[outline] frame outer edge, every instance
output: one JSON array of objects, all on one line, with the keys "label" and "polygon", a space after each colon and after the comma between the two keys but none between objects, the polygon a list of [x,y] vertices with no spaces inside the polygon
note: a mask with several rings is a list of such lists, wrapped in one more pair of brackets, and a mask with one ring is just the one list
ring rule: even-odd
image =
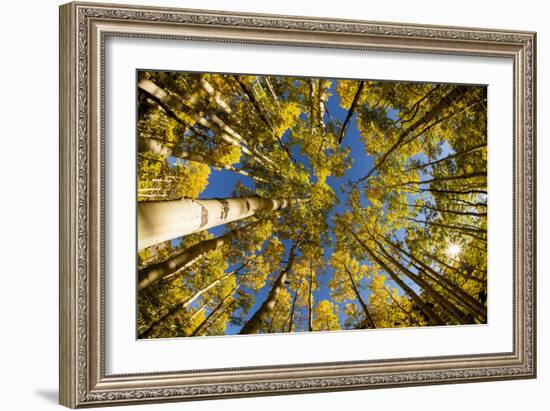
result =
[{"label": "frame outer edge", "polygon": [[[90,3],[77,2],[60,6],[60,108],[60,180],[60,272],[60,360],[60,404],[73,408],[138,403],[162,402],[315,392],[528,378],[536,377],[536,282],[535,238],[536,210],[536,153],[536,33],[528,32],[376,22],[332,20],[309,17],[265,15],[247,13]],[[89,106],[94,86],[90,76],[91,56],[88,20],[94,18],[139,24],[167,20],[174,24],[184,23],[202,27],[237,28],[260,32],[267,28],[285,32],[356,34],[360,36],[393,36],[400,40],[419,37],[424,41],[439,40],[464,43],[497,44],[519,49],[523,57],[519,81],[524,82],[520,99],[525,105],[520,114],[523,142],[519,155],[525,162],[519,173],[530,177],[517,201],[525,205],[527,211],[517,221],[527,225],[520,247],[525,247],[527,263],[519,273],[531,273],[530,284],[523,284],[522,297],[529,297],[532,304],[526,307],[520,319],[526,326],[518,338],[523,341],[520,358],[520,363],[499,367],[443,371],[430,369],[411,373],[365,376],[300,378],[293,380],[244,381],[240,383],[202,384],[177,386],[170,383],[159,387],[129,385],[117,387],[99,386],[94,378],[103,379],[101,367],[97,376],[91,368],[98,362],[94,360],[94,322],[99,318],[90,310],[95,308],[93,298],[94,279],[89,277],[94,264],[93,225],[89,214],[94,205],[89,190],[94,184],[94,161],[90,161],[94,126],[89,124],[94,108]],[[463,51],[456,49],[454,54],[460,55]],[[513,49],[507,49],[505,54],[509,55]]]},{"label": "frame outer edge", "polygon": [[533,113],[532,117],[533,121],[533,171],[533,259],[533,342],[533,378],[537,378],[538,374],[538,347],[537,343],[538,315],[537,309],[538,305],[537,284],[537,243],[538,239],[537,234],[537,176],[537,139],[538,135],[537,130],[537,78],[538,40],[537,33],[533,33],[533,59],[532,63],[533,67]]},{"label": "frame outer edge", "polygon": [[60,239],[59,258],[59,394],[58,402],[65,407],[75,408],[78,404],[77,397],[78,352],[77,341],[78,330],[77,321],[77,308],[76,245],[78,225],[75,212],[76,208],[76,157],[77,135],[76,130],[77,118],[75,109],[77,96],[76,77],[77,73],[76,66],[76,8],[74,3],[59,6],[59,155],[60,159],[59,172],[59,235]]},{"label": "frame outer edge", "polygon": [[532,155],[530,160],[532,169],[532,185],[530,189],[532,196],[532,213],[531,217],[532,229],[532,253],[531,257],[532,281],[532,333],[531,337],[532,351],[532,378],[538,378],[538,347],[537,343],[538,315],[537,311],[538,303],[537,274],[537,257],[538,253],[537,246],[537,239],[538,235],[537,230],[537,77],[538,37],[536,31],[531,34],[532,47],[531,66],[532,76],[530,86],[532,87],[531,100],[531,130],[530,137],[532,140]]}]

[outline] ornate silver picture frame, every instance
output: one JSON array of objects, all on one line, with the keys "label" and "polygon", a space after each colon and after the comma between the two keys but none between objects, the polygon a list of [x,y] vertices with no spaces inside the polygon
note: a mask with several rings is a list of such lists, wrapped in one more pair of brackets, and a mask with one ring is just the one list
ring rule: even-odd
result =
[{"label": "ornate silver picture frame", "polygon": [[[60,8],[60,403],[70,408],[152,402],[177,401],[435,384],[530,378],[536,377],[536,243],[535,184],[536,112],[536,34],[528,32],[322,19],[298,17],[84,3],[68,3]],[[167,39],[182,42],[193,40],[215,43],[251,44],[260,46],[328,48],[410,54],[468,56],[504,59],[513,63],[513,78],[509,80],[513,91],[513,245],[512,351],[477,354],[305,363],[208,369],[178,370],[155,372],[148,370],[133,374],[107,374],[105,365],[106,335],[105,296],[106,292],[105,210],[111,205],[105,199],[106,172],[105,167],[105,93],[106,40],[121,37],[146,39]]]}]

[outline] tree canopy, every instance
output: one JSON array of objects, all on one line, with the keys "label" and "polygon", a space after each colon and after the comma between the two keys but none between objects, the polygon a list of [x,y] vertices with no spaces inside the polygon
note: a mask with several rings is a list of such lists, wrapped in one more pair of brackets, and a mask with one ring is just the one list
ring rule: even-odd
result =
[{"label": "tree canopy", "polygon": [[151,338],[407,327],[487,323],[487,90],[484,86],[386,81],[174,72],[138,71],[137,173],[138,229],[138,338]]}]

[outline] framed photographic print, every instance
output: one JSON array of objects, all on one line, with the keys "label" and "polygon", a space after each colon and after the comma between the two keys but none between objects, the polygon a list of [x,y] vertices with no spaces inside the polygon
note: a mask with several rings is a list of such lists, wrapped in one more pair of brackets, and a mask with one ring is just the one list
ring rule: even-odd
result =
[{"label": "framed photographic print", "polygon": [[72,407],[479,381],[535,377],[535,33],[521,32],[81,3],[71,3],[60,7],[60,250],[60,402]]}]

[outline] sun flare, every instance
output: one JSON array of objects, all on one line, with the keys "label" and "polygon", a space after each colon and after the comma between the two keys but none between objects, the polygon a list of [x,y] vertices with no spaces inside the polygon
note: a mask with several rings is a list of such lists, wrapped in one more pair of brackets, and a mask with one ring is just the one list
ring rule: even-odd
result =
[{"label": "sun flare", "polygon": [[459,256],[463,248],[458,244],[454,243],[450,243],[452,244],[449,244],[446,250],[446,253],[449,258],[453,259]]}]

